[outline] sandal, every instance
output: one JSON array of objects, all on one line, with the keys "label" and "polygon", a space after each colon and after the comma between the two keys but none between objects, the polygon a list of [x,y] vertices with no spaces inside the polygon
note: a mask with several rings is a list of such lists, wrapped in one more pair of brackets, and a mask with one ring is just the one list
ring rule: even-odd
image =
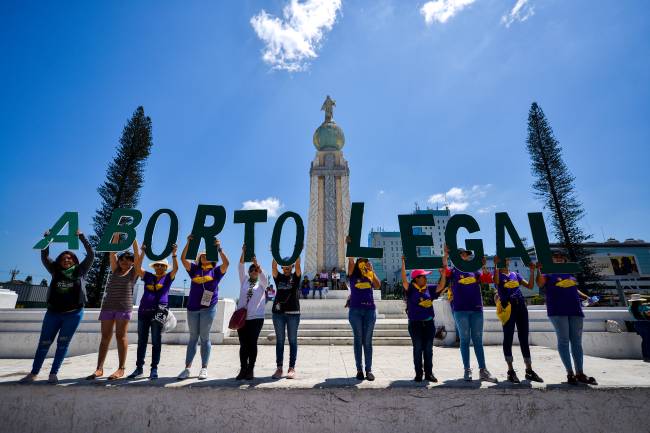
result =
[{"label": "sandal", "polygon": [[96,369],[94,373],[90,375],[85,378],[87,380],[93,380],[99,378],[103,376],[103,369]]},{"label": "sandal", "polygon": [[596,379],[593,377],[589,377],[587,376],[583,373],[579,373],[575,376],[578,382],[590,385],[598,385]]},{"label": "sandal", "polygon": [[112,374],[108,378],[109,381],[115,380],[124,377],[124,373],[125,369],[124,367],[120,367]]},{"label": "sandal", "polygon": [[571,385],[577,385],[578,383],[576,376],[572,373],[568,373],[570,374],[567,374],[567,383]]}]

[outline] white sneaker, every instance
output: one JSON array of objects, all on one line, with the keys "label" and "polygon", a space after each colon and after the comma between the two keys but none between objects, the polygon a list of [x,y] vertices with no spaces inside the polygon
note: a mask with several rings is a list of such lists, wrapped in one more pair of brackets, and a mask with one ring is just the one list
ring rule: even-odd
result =
[{"label": "white sneaker", "polygon": [[207,379],[208,375],[207,368],[201,368],[198,378],[199,380],[203,380]]},{"label": "white sneaker", "polygon": [[189,368],[185,368],[177,377],[178,380],[184,380],[190,377],[190,372]]},{"label": "white sneaker", "polygon": [[496,377],[492,376],[490,372],[486,369],[481,369],[480,372],[480,380],[495,383],[499,382],[498,381]]},{"label": "white sneaker", "polygon": [[47,382],[50,384],[58,384],[58,378],[56,374],[50,374]]}]

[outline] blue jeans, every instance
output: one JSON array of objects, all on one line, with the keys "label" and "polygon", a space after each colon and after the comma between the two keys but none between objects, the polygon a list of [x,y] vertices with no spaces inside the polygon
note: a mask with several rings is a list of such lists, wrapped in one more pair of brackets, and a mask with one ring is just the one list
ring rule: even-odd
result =
[{"label": "blue jeans", "polygon": [[424,373],[428,374],[432,374],[432,366],[433,344],[435,329],[434,320],[408,320],[408,328],[409,334],[412,340],[414,365],[416,375],[422,375],[423,371],[423,359],[424,361]]},{"label": "blue jeans", "polygon": [[642,356],[644,360],[650,359],[650,321],[635,321],[634,326],[636,333],[641,336],[642,340]]},{"label": "blue jeans", "polygon": [[285,314],[273,313],[272,319],[276,337],[276,364],[280,369],[283,365],[283,360],[285,337],[285,327],[288,334],[290,352],[289,361],[289,368],[295,368],[298,346],[297,336],[300,319],[300,314]]},{"label": "blue jeans", "polygon": [[162,342],[161,341],[161,337],[163,325],[159,322],[153,320],[154,312],[144,312],[138,314],[138,336],[137,353],[136,368],[143,368],[148,343],[150,330],[151,330],[152,356],[151,368],[157,368],[160,360]]},{"label": "blue jeans", "polygon": [[470,369],[470,355],[469,353],[470,339],[474,347],[474,351],[478,362],[479,368],[483,369],[486,368],[484,350],[482,341],[483,325],[483,311],[456,311],[453,313],[460,338],[460,350],[463,364],[465,369]]},{"label": "blue jeans", "polygon": [[376,309],[350,308],[349,313],[349,321],[352,328],[354,339],[354,352],[357,371],[363,371],[362,366],[362,351],[365,355],[365,371],[370,373],[372,366],[372,340],[374,328],[376,320]]},{"label": "blue jeans", "polygon": [[53,362],[51,367],[50,374],[57,374],[62,363],[67,353],[70,342],[80,323],[83,317],[83,308],[75,311],[62,313],[47,311],[44,317],[39,341],[33,362],[31,374],[38,374],[46,357],[50,347],[58,333],[57,342],[57,346]]},{"label": "blue jeans", "polygon": [[576,373],[583,373],[583,360],[582,335],[584,318],[580,316],[549,316],[549,319],[553,325],[556,333],[557,338],[558,352],[567,372],[573,373],[572,363],[571,361],[572,357],[575,364]]},{"label": "blue jeans", "polygon": [[187,321],[190,334],[186,354],[186,365],[191,365],[196,353],[196,347],[200,337],[200,350],[202,365],[203,369],[207,367],[209,360],[211,351],[210,330],[216,314],[216,304],[215,306],[195,311],[187,311]]}]

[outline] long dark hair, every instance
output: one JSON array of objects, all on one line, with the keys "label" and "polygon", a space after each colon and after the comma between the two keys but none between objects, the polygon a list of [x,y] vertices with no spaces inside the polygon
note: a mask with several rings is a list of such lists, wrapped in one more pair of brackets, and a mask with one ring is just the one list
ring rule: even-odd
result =
[{"label": "long dark hair", "polygon": [[363,276],[359,267],[360,262],[368,262],[370,261],[366,258],[357,258],[353,269],[352,276],[358,279],[358,278],[362,278]]},{"label": "long dark hair", "polygon": [[60,264],[60,262],[64,255],[70,255],[75,265],[79,265],[80,262],[77,256],[74,252],[69,250],[66,250],[62,252],[56,257],[55,262],[56,267],[60,270],[62,270],[62,268]]}]

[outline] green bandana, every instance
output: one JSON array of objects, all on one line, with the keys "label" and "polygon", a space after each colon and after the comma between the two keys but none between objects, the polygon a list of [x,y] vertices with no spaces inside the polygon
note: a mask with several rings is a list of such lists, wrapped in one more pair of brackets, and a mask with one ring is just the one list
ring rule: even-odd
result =
[{"label": "green bandana", "polygon": [[74,265],[69,268],[64,270],[62,270],[63,275],[68,279],[72,280],[73,279],[73,275],[76,268],[76,265]]}]

